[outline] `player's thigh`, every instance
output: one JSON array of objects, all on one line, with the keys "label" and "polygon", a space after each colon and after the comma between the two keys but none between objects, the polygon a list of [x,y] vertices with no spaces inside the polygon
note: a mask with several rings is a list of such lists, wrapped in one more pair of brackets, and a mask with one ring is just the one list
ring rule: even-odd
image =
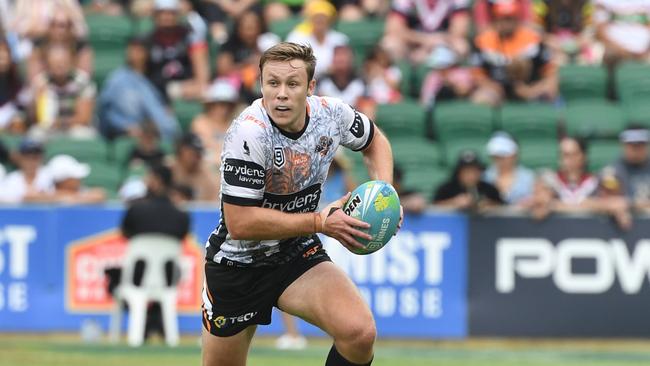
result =
[{"label": "player's thigh", "polygon": [[245,366],[248,352],[250,344],[256,330],[256,326],[250,326],[237,334],[229,337],[218,337],[203,329],[202,338],[202,366]]},{"label": "player's thigh", "polygon": [[341,269],[331,262],[327,261],[318,264],[306,272],[290,285],[282,294],[278,300],[278,306],[281,310],[300,317],[319,327],[335,338],[353,336],[361,332],[374,331],[374,320],[371,312],[354,284]]}]

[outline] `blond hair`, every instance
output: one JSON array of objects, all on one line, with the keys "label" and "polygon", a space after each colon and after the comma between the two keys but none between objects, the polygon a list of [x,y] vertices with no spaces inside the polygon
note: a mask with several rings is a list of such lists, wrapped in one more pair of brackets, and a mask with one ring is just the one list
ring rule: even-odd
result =
[{"label": "blond hair", "polygon": [[308,79],[310,82],[313,78],[316,65],[316,59],[314,55],[313,50],[310,45],[305,45],[289,42],[281,42],[265,51],[262,56],[259,63],[260,75],[262,74],[263,68],[266,62],[273,61],[282,61],[301,60],[305,62]]}]

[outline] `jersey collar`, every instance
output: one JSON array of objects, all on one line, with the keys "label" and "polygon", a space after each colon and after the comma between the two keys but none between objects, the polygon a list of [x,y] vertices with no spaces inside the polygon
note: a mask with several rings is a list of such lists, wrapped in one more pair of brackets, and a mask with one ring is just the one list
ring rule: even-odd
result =
[{"label": "jersey collar", "polygon": [[268,116],[270,122],[274,127],[278,129],[281,134],[286,137],[293,140],[297,140],[303,135],[307,128],[309,124],[310,120],[309,112],[309,108],[308,107],[307,112],[305,118],[305,122],[303,128],[299,131],[295,132],[291,132],[284,130],[277,125],[276,124],[267,112],[267,118]]}]

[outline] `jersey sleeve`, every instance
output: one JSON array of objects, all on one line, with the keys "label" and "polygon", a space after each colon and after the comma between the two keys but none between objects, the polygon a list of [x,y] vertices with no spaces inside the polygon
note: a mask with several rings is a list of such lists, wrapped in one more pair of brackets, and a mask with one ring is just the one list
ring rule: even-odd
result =
[{"label": "jersey sleeve", "polygon": [[265,128],[261,122],[251,115],[244,114],[237,119],[233,123],[225,138],[221,161],[221,197],[223,202],[244,206],[261,206],[263,195],[265,189],[267,158],[270,154],[268,150],[270,145],[267,140]]},{"label": "jersey sleeve", "polygon": [[342,102],[337,100],[336,103],[330,98],[330,103],[340,110],[340,117],[338,120],[339,126],[341,133],[341,145],[342,145],[354,151],[361,151],[367,148],[370,144],[374,136],[375,128],[374,123],[365,115],[352,108],[352,107]]}]

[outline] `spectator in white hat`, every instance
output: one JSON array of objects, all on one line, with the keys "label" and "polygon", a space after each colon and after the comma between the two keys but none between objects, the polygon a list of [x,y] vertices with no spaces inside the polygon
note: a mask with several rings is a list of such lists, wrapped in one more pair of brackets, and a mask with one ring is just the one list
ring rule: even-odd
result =
[{"label": "spectator in white hat", "polygon": [[484,174],[485,181],[496,186],[506,203],[512,205],[516,205],[521,203],[532,194],[535,180],[534,174],[530,169],[518,164],[517,153],[518,155],[518,144],[506,133],[497,131],[489,141],[487,145],[487,151],[492,161],[492,163]]},{"label": "spectator in white hat", "polygon": [[229,80],[221,79],[216,79],[205,93],[203,100],[204,112],[196,116],[192,122],[191,127],[191,131],[200,138],[206,152],[204,159],[213,167],[220,167],[220,157],[225,134],[233,119],[239,97],[238,91],[235,87]]},{"label": "spectator in white hat", "polygon": [[82,182],[90,173],[91,167],[87,164],[81,163],[71,156],[67,155],[57,155],[50,159],[47,165],[47,169],[53,180],[55,189],[55,200],[58,202],[72,204],[86,204],[99,203],[106,200],[106,192],[101,188],[89,188],[84,186]]},{"label": "spectator in white hat", "polygon": [[40,142],[33,139],[23,139],[19,145],[18,152],[15,156],[15,162],[18,167],[18,169],[8,174],[0,185],[0,202],[7,203],[38,202],[48,202],[52,200],[53,192],[54,191],[52,178],[48,170],[44,168],[43,163],[44,146]]}]

